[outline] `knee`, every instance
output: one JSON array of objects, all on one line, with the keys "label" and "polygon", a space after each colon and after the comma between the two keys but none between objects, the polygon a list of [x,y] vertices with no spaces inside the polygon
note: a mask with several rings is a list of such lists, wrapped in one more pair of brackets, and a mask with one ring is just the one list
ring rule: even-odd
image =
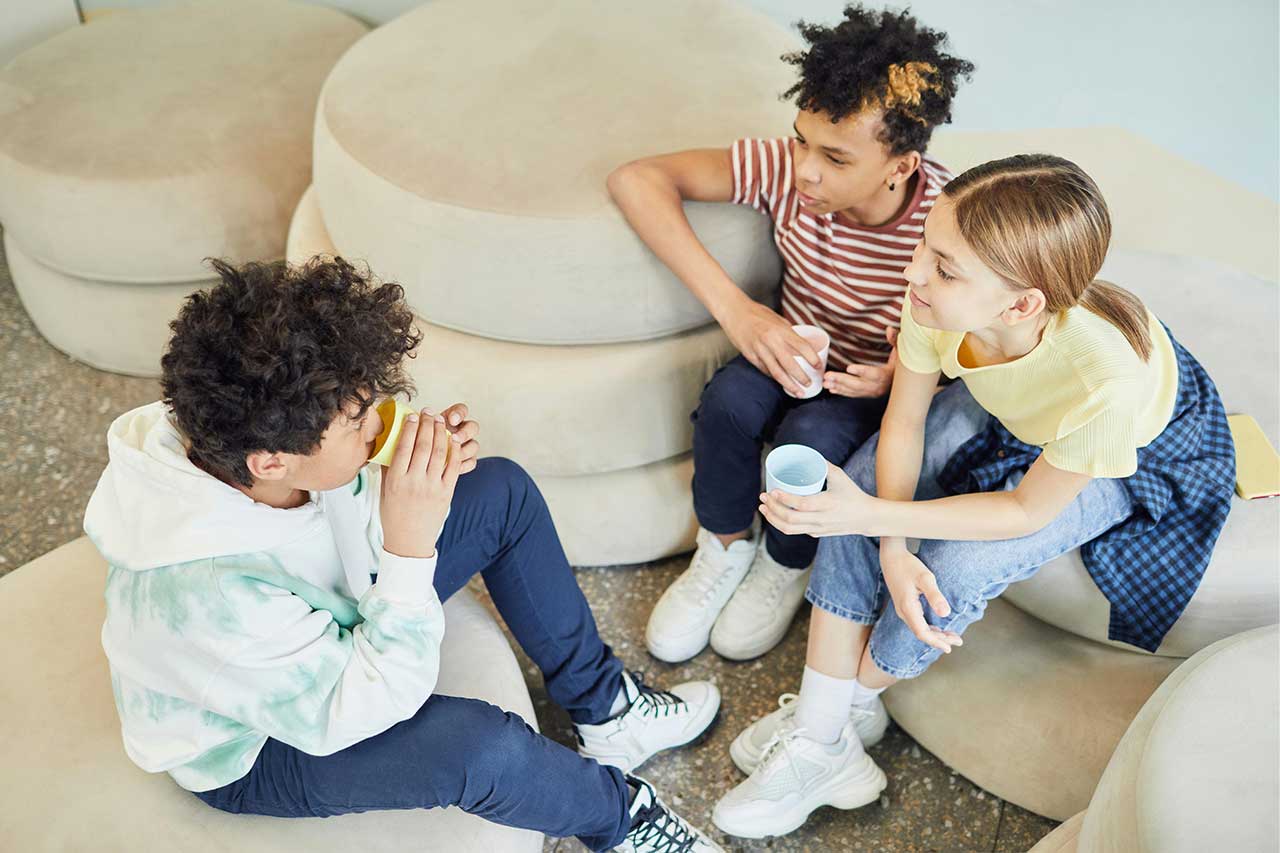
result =
[{"label": "knee", "polygon": [[698,430],[716,433],[728,431],[756,438],[761,436],[776,404],[775,395],[766,393],[763,384],[773,382],[744,360],[737,359],[718,371],[704,388],[693,419]]},{"label": "knee", "polygon": [[523,721],[514,715],[484,701],[454,697],[433,697],[434,706],[421,724],[428,725],[435,736],[427,738],[433,745],[431,755],[422,757],[432,770],[428,775],[435,798],[441,805],[455,805],[467,811],[482,810],[486,798],[498,787],[495,783],[523,753],[528,738]]},{"label": "knee", "polygon": [[776,438],[776,444],[799,444],[815,449],[831,462],[838,465],[843,464],[846,460],[848,451],[843,446],[830,414],[821,407],[802,405],[789,412],[779,426]]}]

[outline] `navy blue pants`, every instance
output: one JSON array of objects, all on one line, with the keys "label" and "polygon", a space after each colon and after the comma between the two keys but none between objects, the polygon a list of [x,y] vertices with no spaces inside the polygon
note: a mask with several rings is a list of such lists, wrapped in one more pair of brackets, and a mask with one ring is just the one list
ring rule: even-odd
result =
[{"label": "navy blue pants", "polygon": [[[718,371],[704,388],[698,409],[692,414],[694,466],[693,491],[695,512],[702,527],[715,534],[732,534],[748,529],[754,521],[761,491],[761,453],[765,443],[806,445],[818,451],[831,463],[842,466],[857,448],[878,431],[888,398],[848,398],[824,392],[805,401],[790,397],[774,379],[760,371],[740,355]],[[771,557],[784,566],[803,569],[811,565],[819,540],[805,534],[784,535],[765,522],[765,543]]]},{"label": "navy blue pants", "polygon": [[[540,831],[553,837],[576,836],[592,850],[606,850],[620,843],[629,828],[629,791],[622,772],[589,760],[535,732],[521,718],[482,701],[433,694],[413,717],[331,756],[312,756],[270,738],[247,775],[221,788],[195,795],[223,811],[288,817],[325,816],[374,810],[454,806],[498,823]],[[442,601],[460,589],[478,569],[503,619],[544,676],[548,694],[580,724],[604,721],[622,685],[622,664],[600,638],[587,603],[568,564],[544,500],[532,480],[517,464],[504,459],[484,459],[458,482],[450,514],[439,540],[435,588]]]}]

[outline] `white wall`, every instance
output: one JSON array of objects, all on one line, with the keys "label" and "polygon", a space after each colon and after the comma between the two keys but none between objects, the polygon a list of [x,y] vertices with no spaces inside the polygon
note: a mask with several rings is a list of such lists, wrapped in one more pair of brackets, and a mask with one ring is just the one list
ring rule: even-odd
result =
[{"label": "white wall", "polygon": [[54,35],[62,30],[79,24],[79,15],[74,0],[0,0],[0,68],[22,51]]},{"label": "white wall", "polygon": [[[929,26],[949,32],[954,51],[979,66],[971,83],[958,96],[953,118],[956,129],[976,130],[1117,125],[1144,135],[1164,147],[1276,201],[1280,199],[1277,158],[1280,147],[1280,62],[1277,48],[1279,23],[1276,0],[1165,0],[1161,3],[1127,0],[913,0],[912,12]],[[797,18],[830,23],[839,19],[843,0],[741,0],[789,27]],[[307,0],[343,8],[373,23],[383,22],[418,4],[419,0]],[[153,4],[173,0],[81,0],[84,10]],[[39,0],[0,0],[3,4]]]}]

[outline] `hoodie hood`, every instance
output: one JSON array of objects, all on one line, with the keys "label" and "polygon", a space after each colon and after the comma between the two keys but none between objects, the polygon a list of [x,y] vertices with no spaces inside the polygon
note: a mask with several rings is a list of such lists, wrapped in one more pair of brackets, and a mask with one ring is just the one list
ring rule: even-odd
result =
[{"label": "hoodie hood", "polygon": [[285,510],[260,503],[195,466],[187,457],[184,441],[162,400],[124,413],[111,424],[107,434],[109,462],[89,500],[83,529],[109,563],[120,568],[139,571],[200,559],[270,550],[305,537],[324,534],[328,523],[316,498],[301,507]]}]

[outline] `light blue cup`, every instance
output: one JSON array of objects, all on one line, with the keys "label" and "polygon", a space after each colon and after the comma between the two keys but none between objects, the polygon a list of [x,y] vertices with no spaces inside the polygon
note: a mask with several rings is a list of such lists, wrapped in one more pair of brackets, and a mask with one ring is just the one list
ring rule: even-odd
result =
[{"label": "light blue cup", "polygon": [[827,475],[827,464],[825,458],[817,451],[804,445],[789,444],[777,447],[766,456],[765,467],[766,491],[780,490],[795,495],[811,495],[822,491]]}]

